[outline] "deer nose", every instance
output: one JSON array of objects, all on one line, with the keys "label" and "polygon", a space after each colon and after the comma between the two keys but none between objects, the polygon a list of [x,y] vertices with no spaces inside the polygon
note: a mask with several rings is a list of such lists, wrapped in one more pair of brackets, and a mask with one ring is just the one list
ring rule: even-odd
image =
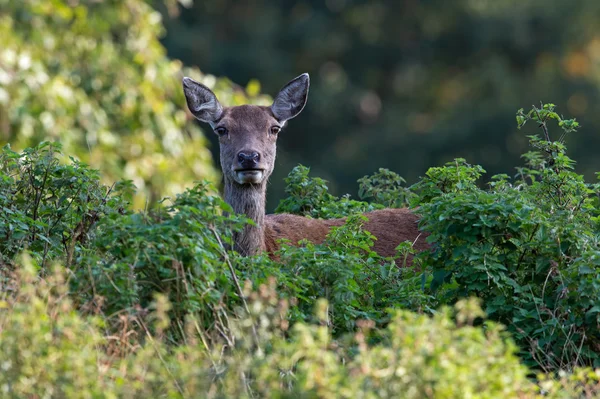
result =
[{"label": "deer nose", "polygon": [[256,167],[256,166],[260,160],[260,155],[256,152],[242,152],[238,153],[238,160],[240,164],[243,168],[247,168],[250,169]]}]

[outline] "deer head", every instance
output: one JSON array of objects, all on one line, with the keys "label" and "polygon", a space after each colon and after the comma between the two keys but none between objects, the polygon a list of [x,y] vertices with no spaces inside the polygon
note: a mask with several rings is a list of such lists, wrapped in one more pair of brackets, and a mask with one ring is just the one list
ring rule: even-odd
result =
[{"label": "deer head", "polygon": [[279,132],[285,126],[286,122],[299,114],[306,104],[309,86],[309,74],[303,74],[286,84],[276,96],[271,106],[262,106],[246,105],[230,107],[223,107],[212,91],[205,86],[187,77],[183,78],[183,87],[188,107],[196,118],[209,124],[219,138],[221,166],[224,178],[224,198],[232,207],[234,212],[244,214],[256,223],[245,226],[243,231],[234,234],[235,247],[237,251],[245,255],[255,254],[265,249],[264,228],[266,187],[266,183],[273,171],[276,153],[276,143]]},{"label": "deer head", "polygon": [[209,124],[219,138],[220,148],[220,161],[226,185],[253,186],[264,185],[273,171],[276,152],[277,136],[288,120],[298,115],[306,104],[309,87],[309,75],[305,73],[292,80],[284,86],[275,98],[272,106],[262,106],[246,105],[230,107],[223,107],[210,89],[188,77],[183,77],[183,87],[188,107],[196,118]]}]

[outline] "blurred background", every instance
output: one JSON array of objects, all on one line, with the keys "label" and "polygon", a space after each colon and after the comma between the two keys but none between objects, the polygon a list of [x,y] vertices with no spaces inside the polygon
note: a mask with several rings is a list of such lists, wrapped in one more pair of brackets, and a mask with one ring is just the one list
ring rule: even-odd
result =
[{"label": "blurred background", "polygon": [[0,141],[21,147],[42,139],[61,139],[66,151],[101,169],[106,179],[131,178],[141,190],[136,206],[179,191],[196,179],[207,178],[218,182],[218,149],[214,135],[187,113],[180,85],[181,76],[188,74],[213,88],[224,105],[247,103],[268,104],[272,96],[289,80],[306,71],[312,76],[308,106],[280,135],[276,168],[270,184],[268,206],[271,211],[283,195],[283,179],[298,162],[310,167],[313,174],[327,179],[334,194],[357,193],[357,179],[382,167],[389,168],[413,183],[430,168],[459,157],[484,167],[490,176],[497,173],[513,174],[521,153],[528,151],[525,135],[538,133],[533,125],[524,133],[516,130],[515,111],[542,102],[555,102],[561,115],[578,118],[583,128],[567,142],[578,171],[591,180],[600,168],[600,134],[600,3],[596,0],[427,0],[234,1],[230,0],[167,1],[0,0]]}]

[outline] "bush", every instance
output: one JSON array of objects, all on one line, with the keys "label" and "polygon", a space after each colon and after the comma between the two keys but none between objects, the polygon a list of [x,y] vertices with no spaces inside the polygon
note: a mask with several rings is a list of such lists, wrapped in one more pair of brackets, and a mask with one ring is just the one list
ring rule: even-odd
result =
[{"label": "bush", "polygon": [[[187,322],[186,343],[174,348],[164,342],[160,331],[169,323],[165,315],[170,304],[158,297],[153,315],[155,335],[146,335],[146,344],[117,355],[108,355],[120,336],[106,336],[101,332],[102,322],[97,317],[81,316],[73,308],[68,297],[64,271],[58,268],[44,280],[36,277],[32,263],[25,258],[14,293],[1,299],[0,325],[1,391],[16,397],[36,396],[52,397],[329,397],[333,395],[341,397],[458,397],[470,393],[483,397],[512,396],[533,392],[534,386],[526,378],[527,369],[518,362],[513,345],[506,341],[499,326],[489,323],[485,331],[470,325],[482,313],[474,302],[460,302],[456,308],[457,325],[451,321],[451,311],[446,308],[433,318],[402,311],[395,312],[386,330],[372,331],[365,322],[357,333],[336,344],[326,325],[297,323],[290,329],[286,319],[287,303],[279,299],[274,286],[263,286],[256,293],[247,292],[250,313],[230,314],[230,330],[212,341],[212,348],[207,348],[203,337],[195,327],[198,321],[194,317]],[[321,300],[318,304],[317,319],[325,321],[327,303]],[[377,334],[378,344],[368,344],[369,336]]]},{"label": "bush", "polygon": [[[248,221],[242,217],[230,214],[231,208],[204,182],[147,213],[128,210],[127,199],[132,197],[133,187],[125,182],[108,187],[100,185],[98,172],[75,160],[65,164],[60,162],[61,150],[58,144],[44,143],[16,154],[6,146],[0,155],[2,161],[0,195],[2,210],[0,228],[6,238],[0,245],[4,263],[14,265],[16,255],[27,249],[44,275],[56,261],[65,264],[72,273],[71,289],[78,307],[109,315],[125,312],[135,314],[149,306],[156,291],[165,294],[173,305],[169,314],[174,320],[172,333],[175,340],[182,337],[182,324],[187,314],[194,313],[206,329],[219,321],[219,315],[241,303],[241,286],[246,279],[257,284],[265,283],[271,275],[277,277],[281,295],[294,300],[297,305],[290,315],[291,321],[311,319],[315,300],[322,297],[330,301],[332,329],[338,334],[353,331],[358,316],[387,323],[386,308],[410,305],[414,308],[426,307],[430,298],[420,292],[421,279],[414,271],[396,269],[392,259],[384,260],[372,251],[373,237],[361,229],[364,217],[352,212],[371,206],[357,201],[349,207],[337,206],[336,211],[351,215],[346,225],[334,229],[326,242],[320,245],[308,243],[300,247],[283,245],[278,263],[264,257],[243,258],[227,249],[231,243],[233,232],[241,229]],[[336,207],[336,199],[325,192],[320,205]]]},{"label": "bush", "polygon": [[[375,202],[358,201],[329,194],[324,180],[309,177],[306,167],[295,168],[287,179],[289,196],[278,209],[318,217],[347,217],[347,224],[333,228],[323,244],[282,245],[276,261],[260,256],[245,258],[230,250],[233,233],[250,221],[236,214],[203,182],[148,212],[134,212],[128,207],[134,188],[127,182],[106,187],[100,184],[99,173],[73,159],[66,163],[57,144],[45,143],[18,153],[5,146],[0,154],[0,272],[0,389],[14,396],[238,397],[261,396],[287,397],[376,396],[435,397],[500,396],[592,397],[598,393],[599,374],[579,366],[597,366],[598,331],[599,185],[586,183],[574,170],[562,141],[549,141],[548,121],[556,118],[565,135],[575,131],[577,122],[560,118],[551,105],[518,114],[519,123],[534,122],[542,127],[545,138],[530,137],[536,150],[525,154],[526,166],[518,168],[516,177],[495,176],[485,190],[477,183],[486,171],[461,159],[429,171],[421,181],[407,189],[399,175],[383,170],[361,179],[361,196]],[[362,229],[365,211],[385,206],[401,206],[407,202],[417,205],[434,250],[416,255],[421,268],[397,269],[392,258],[384,259],[372,251],[374,237]],[[400,244],[397,256],[405,256],[411,246]],[[477,296],[489,322],[476,302],[466,298]],[[19,260],[24,251],[32,260]]]},{"label": "bush", "polygon": [[476,300],[459,301],[454,308],[442,308],[433,318],[402,310],[392,312],[389,326],[375,331],[371,322],[362,322],[356,332],[338,341],[333,338],[327,325],[327,301],[317,301],[314,323],[299,322],[290,327],[287,318],[289,303],[280,299],[273,281],[255,291],[245,290],[249,312],[239,309],[229,314],[229,329],[225,331],[200,329],[196,317],[187,319],[184,344],[170,346],[163,333],[169,322],[169,302],[162,296],[156,297],[147,325],[141,317],[135,321],[144,325],[144,340],[125,323],[119,334],[108,334],[100,317],[83,315],[76,311],[69,298],[65,269],[56,268],[44,278],[38,278],[33,261],[24,256],[11,293],[5,292],[0,296],[0,393],[12,397],[66,397],[73,398],[104,397],[108,398],[187,397],[346,397],[351,398],[404,397],[408,398],[517,397],[526,398],[543,397],[550,398],[593,397],[600,393],[599,374],[585,369],[556,377],[540,375],[540,387],[527,379],[528,369],[518,361],[514,345],[500,326],[492,322],[485,322],[485,328],[478,327],[483,313]]},{"label": "bush", "polygon": [[[442,167],[430,169],[425,178],[415,186],[421,205],[419,211],[424,229],[431,233],[429,240],[436,245],[426,263],[431,266],[433,278],[431,285],[441,303],[452,303],[461,298],[475,295],[483,299],[484,309],[493,320],[506,324],[521,349],[521,354],[528,364],[548,370],[571,369],[579,365],[600,366],[598,354],[600,332],[599,328],[600,296],[599,274],[600,234],[598,199],[600,185],[585,183],[584,178],[573,171],[574,162],[567,157],[563,138],[577,129],[577,121],[560,118],[550,103],[525,114],[521,109],[517,116],[520,128],[528,121],[539,124],[546,137],[529,136],[535,150],[524,155],[526,166],[519,168],[514,180],[505,175],[493,176],[489,190],[480,189],[475,182],[484,172],[481,167],[468,165],[461,159]],[[557,121],[562,133],[560,141],[551,141],[548,131],[551,119]]]},{"label": "bush", "polygon": [[45,142],[34,148],[29,148],[18,154],[5,145],[0,154],[0,234],[3,238],[0,242],[0,254],[2,263],[12,263],[16,256],[27,248],[43,268],[54,260],[59,260],[69,267],[73,265],[85,250],[88,241],[95,236],[95,226],[99,220],[128,212],[128,203],[127,199],[131,198],[131,184],[119,183],[107,188],[99,184],[99,173],[78,161],[71,159],[71,164],[60,163],[61,148],[59,144]]},{"label": "bush", "polygon": [[281,201],[275,211],[277,213],[289,213],[316,218],[323,218],[327,219],[347,216],[347,214],[365,212],[383,208],[381,205],[352,200],[347,196],[337,198],[328,192],[327,182],[320,178],[309,178],[310,169],[302,165],[298,165],[293,169],[285,180],[286,186],[285,191],[289,196]]}]

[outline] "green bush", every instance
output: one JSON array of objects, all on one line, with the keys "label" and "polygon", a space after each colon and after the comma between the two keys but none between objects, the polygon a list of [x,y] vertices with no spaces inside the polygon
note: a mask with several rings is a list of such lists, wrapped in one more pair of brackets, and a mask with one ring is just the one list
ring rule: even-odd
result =
[{"label": "green bush", "polygon": [[[518,168],[514,180],[505,175],[494,176],[487,190],[477,186],[476,181],[484,172],[481,167],[468,165],[461,159],[442,167],[430,169],[424,179],[415,186],[418,193],[423,228],[431,233],[429,240],[436,245],[426,263],[431,266],[433,278],[431,285],[441,303],[452,303],[461,297],[477,296],[483,299],[484,310],[494,320],[505,324],[521,348],[521,354],[528,364],[547,370],[571,369],[579,365],[600,366],[598,353],[599,337],[600,288],[599,277],[600,232],[598,200],[600,185],[586,183],[582,176],[573,171],[574,162],[567,157],[563,139],[578,128],[577,121],[560,118],[551,103],[524,113],[521,109],[516,117],[521,128],[528,120],[539,125],[545,137],[530,136],[530,141],[535,150],[524,155],[526,166]],[[556,120],[562,132],[560,140],[552,141],[548,132],[550,120]]]},{"label": "green bush", "polygon": [[[353,331],[357,317],[373,319],[386,324],[386,308],[404,306],[416,309],[426,306],[430,298],[422,293],[420,276],[411,270],[398,270],[391,259],[384,260],[372,251],[373,237],[362,229],[363,217],[354,213],[371,205],[354,201],[359,207],[338,206],[337,211],[352,215],[344,226],[333,229],[327,241],[320,245],[308,243],[300,247],[283,245],[278,263],[264,257],[243,258],[227,249],[234,231],[241,229],[248,220],[230,213],[230,207],[205,183],[199,184],[147,213],[129,211],[126,199],[132,197],[133,187],[122,182],[109,187],[100,185],[98,172],[75,160],[65,164],[60,162],[60,145],[44,143],[16,154],[6,146],[0,154],[2,184],[0,188],[1,211],[0,230],[6,239],[0,243],[3,260],[8,266],[14,264],[16,256],[27,249],[44,275],[54,262],[65,264],[72,272],[71,287],[80,308],[97,308],[104,314],[134,313],[149,306],[156,291],[165,294],[173,305],[169,314],[179,322],[173,324],[175,336],[182,337],[181,324],[190,312],[203,320],[203,328],[218,322],[219,314],[240,304],[242,283],[247,280],[258,284],[265,283],[271,275],[277,278],[281,295],[296,301],[297,305],[290,315],[291,320],[311,320],[315,299],[324,298],[330,300],[333,330],[338,334]],[[325,192],[326,200],[319,203],[323,208],[334,209],[337,200]]]},{"label": "green bush", "polygon": [[[163,340],[161,331],[169,323],[166,314],[170,304],[159,297],[153,313],[155,335],[147,335],[142,346],[115,354],[116,342],[124,336],[104,336],[100,318],[79,315],[69,301],[64,271],[57,269],[44,279],[37,278],[31,263],[25,258],[14,292],[0,300],[0,355],[1,359],[0,392],[15,397],[242,397],[398,397],[462,397],[469,393],[483,397],[532,393],[535,386],[526,379],[527,369],[518,362],[513,345],[506,341],[498,325],[488,323],[485,330],[471,326],[473,320],[482,314],[475,302],[460,302],[456,308],[457,325],[452,321],[450,309],[441,310],[433,319],[402,310],[392,314],[389,326],[382,331],[371,331],[369,323],[364,323],[356,334],[336,343],[326,325],[297,323],[290,329],[286,319],[287,303],[279,299],[274,285],[261,287],[258,292],[247,293],[250,313],[230,314],[229,331],[220,332],[223,336],[213,339],[210,349],[196,328],[198,319],[190,318],[186,325],[186,343],[170,348]],[[321,300],[318,304],[317,319],[325,322],[327,303]],[[375,333],[379,343],[370,345],[367,338]]]},{"label": "green bush", "polygon": [[[541,397],[552,398],[593,397],[600,393],[599,374],[582,368],[572,375],[562,374],[556,378],[540,375],[540,386],[527,379],[528,369],[519,362],[514,345],[500,326],[492,322],[484,322],[484,328],[478,327],[483,313],[476,300],[459,301],[454,308],[442,308],[433,318],[403,310],[392,312],[389,325],[377,331],[369,321],[362,322],[356,332],[339,340],[333,338],[327,324],[328,302],[317,301],[314,323],[299,322],[290,327],[287,317],[289,303],[278,296],[274,280],[255,291],[245,290],[249,312],[239,309],[229,314],[228,330],[203,330],[195,317],[188,318],[185,325],[185,343],[173,347],[165,340],[164,329],[169,325],[169,302],[163,296],[157,296],[149,318],[124,321],[118,334],[105,332],[106,324],[97,316],[81,315],[71,304],[65,269],[56,268],[44,278],[38,277],[33,261],[23,257],[11,291],[0,294],[0,391],[3,397],[133,398],[236,397],[302,397],[327,398],[331,397],[364,398],[389,397],[422,398],[496,398],[501,396],[528,398]],[[143,336],[139,336],[130,326],[134,322],[143,324]]]},{"label": "green bush", "polygon": [[[485,189],[477,183],[486,171],[461,159],[430,170],[422,180],[408,189],[399,175],[383,170],[360,180],[362,202],[329,194],[324,180],[309,177],[307,168],[296,167],[287,179],[289,196],[278,209],[314,217],[347,217],[347,224],[333,228],[323,244],[282,245],[276,261],[260,256],[245,258],[230,250],[233,233],[250,221],[234,214],[209,184],[203,182],[147,212],[133,212],[129,204],[134,188],[127,182],[103,187],[98,172],[75,160],[65,162],[59,145],[47,143],[17,153],[5,146],[0,154],[0,364],[0,391],[12,396],[83,397],[332,397],[462,397],[470,392],[473,397],[537,397],[592,397],[599,393],[599,374],[579,366],[597,366],[598,329],[599,185],[586,183],[574,170],[562,141],[552,142],[531,136],[535,151],[525,154],[526,166],[518,168],[515,178],[496,175]],[[429,232],[433,250],[415,256],[420,268],[398,269],[393,258],[383,259],[371,249],[375,238],[361,228],[366,218],[360,213],[385,206],[403,206],[406,202],[417,206],[423,228]],[[530,121],[540,125],[546,137],[549,119],[556,119],[566,135],[574,131],[577,122],[561,119],[549,105],[518,115],[520,125]],[[400,244],[397,256],[405,256],[411,246]],[[486,317],[477,303],[466,298],[478,297]],[[18,258],[24,251],[31,260]]]},{"label": "green bush", "polygon": [[320,178],[313,178],[309,177],[310,169],[302,165],[298,165],[293,169],[285,180],[286,186],[285,191],[289,196],[281,200],[275,211],[277,213],[289,213],[316,218],[323,218],[327,219],[347,216],[347,214],[365,212],[383,208],[381,205],[352,200],[347,196],[337,198],[328,192],[327,182]]},{"label": "green bush", "polygon": [[71,164],[60,163],[61,145],[45,142],[34,148],[29,148],[18,154],[5,145],[0,154],[0,248],[1,263],[12,263],[16,255],[27,249],[43,267],[53,260],[59,260],[69,267],[73,265],[86,249],[86,244],[94,235],[96,223],[100,220],[128,212],[128,198],[131,198],[132,188],[128,183],[119,183],[107,188],[99,184],[99,173],[78,161],[71,159]]}]

